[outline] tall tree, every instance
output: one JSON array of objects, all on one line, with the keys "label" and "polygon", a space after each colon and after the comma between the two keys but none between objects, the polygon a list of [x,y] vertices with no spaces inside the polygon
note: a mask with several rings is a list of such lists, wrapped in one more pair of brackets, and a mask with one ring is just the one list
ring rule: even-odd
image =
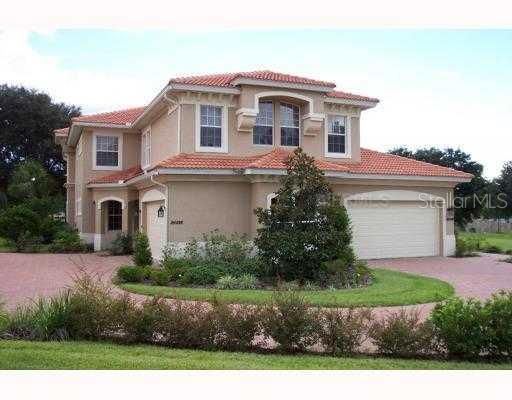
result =
[{"label": "tall tree", "polygon": [[471,155],[458,149],[448,148],[444,150],[432,147],[420,149],[412,151],[404,147],[400,147],[390,151],[389,153],[430,163],[470,173],[475,176],[469,183],[461,183],[456,186],[454,190],[454,194],[456,202],[455,206],[455,222],[459,225],[464,225],[472,219],[479,216],[484,206],[482,202],[483,198],[487,191],[488,182],[482,177],[483,169],[483,165],[471,159]]},{"label": "tall tree", "polygon": [[18,86],[0,85],[0,191],[5,192],[7,184],[17,164],[21,161],[28,159],[35,159],[45,166],[48,172],[56,178],[60,189],[64,181],[65,170],[63,158],[58,147],[54,142],[53,133],[55,129],[69,126],[71,118],[80,115],[80,108],[75,106],[62,103],[54,103],[48,94]]},{"label": "tall tree", "polygon": [[512,217],[512,161],[508,161],[510,162],[505,163],[503,167],[500,175],[495,181],[497,188],[498,195],[502,197],[497,198],[497,206],[504,206],[500,209],[499,217]]}]

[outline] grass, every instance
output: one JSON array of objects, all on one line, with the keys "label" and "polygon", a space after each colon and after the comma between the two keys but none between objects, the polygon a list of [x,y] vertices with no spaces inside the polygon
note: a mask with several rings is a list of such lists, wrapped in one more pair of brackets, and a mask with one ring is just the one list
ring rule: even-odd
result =
[{"label": "grass", "polygon": [[512,233],[479,233],[465,232],[461,232],[460,235],[463,238],[471,238],[478,239],[483,245],[492,246],[496,246],[504,253],[507,251],[512,251]]},{"label": "grass", "polygon": [[[375,280],[371,286],[364,288],[337,290],[305,291],[301,292],[312,305],[328,307],[359,306],[389,306],[418,304],[441,301],[453,295],[455,291],[451,285],[441,280],[400,272],[381,269],[373,269]],[[164,286],[151,286],[143,284],[123,284],[119,286],[129,292],[147,295],[189,300],[210,301],[214,295],[217,299],[232,303],[259,304],[269,300],[274,292],[266,290],[220,290],[205,288],[170,287]]]},{"label": "grass", "polygon": [[15,250],[5,238],[0,237],[0,252],[14,252]]},{"label": "grass", "polygon": [[194,369],[276,369],[401,369],[512,369],[512,364],[459,362],[451,361],[416,360],[365,357],[341,358],[317,355],[287,355],[263,354],[171,349],[148,345],[126,346],[107,343],[75,342],[52,342],[4,341],[0,340],[0,369],[73,369],[77,370],[88,369],[120,369],[124,370],[135,369]]}]

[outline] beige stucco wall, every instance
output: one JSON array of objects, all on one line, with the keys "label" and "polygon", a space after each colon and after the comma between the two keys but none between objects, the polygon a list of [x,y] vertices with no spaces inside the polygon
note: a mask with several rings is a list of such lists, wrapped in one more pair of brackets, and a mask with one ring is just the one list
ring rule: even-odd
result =
[{"label": "beige stucco wall", "polygon": [[151,131],[151,167],[155,166],[159,162],[179,153],[178,132],[178,115],[179,113],[177,109],[169,115],[166,108],[163,113],[159,116],[148,126],[143,129],[142,132],[146,131],[148,127]]},{"label": "beige stucco wall", "polygon": [[[75,161],[75,195],[76,199],[81,198],[82,215],[76,217],[77,228],[83,233],[94,233],[95,219],[92,190],[86,187],[88,182],[93,179],[113,173],[119,170],[93,170],[93,133],[97,130],[88,129],[83,131],[80,139],[81,153],[76,152]],[[127,131],[123,132],[118,129],[110,129],[102,128],[96,132],[107,133],[113,133],[117,134],[121,132],[123,136],[122,157],[121,169],[126,169],[140,164],[140,135],[136,132]]]},{"label": "beige stucco wall", "polygon": [[169,207],[169,221],[183,221],[183,224],[169,224],[169,241],[184,242],[194,237],[200,239],[202,233],[207,233],[215,229],[228,233],[249,234],[251,221],[250,209],[251,205],[251,188],[249,183],[235,182],[168,182],[170,192]]}]

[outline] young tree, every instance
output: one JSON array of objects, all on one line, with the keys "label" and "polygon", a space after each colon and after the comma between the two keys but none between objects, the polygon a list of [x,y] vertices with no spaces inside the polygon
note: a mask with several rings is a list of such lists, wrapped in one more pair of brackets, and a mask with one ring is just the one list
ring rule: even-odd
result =
[{"label": "young tree", "polygon": [[132,258],[136,266],[151,266],[153,261],[151,251],[149,244],[148,236],[143,232],[138,232],[135,236],[133,250],[133,254]]},{"label": "young tree", "polygon": [[[425,162],[455,169],[473,174],[474,178],[470,182],[458,184],[454,189],[454,195],[464,207],[455,207],[455,221],[458,225],[462,226],[473,219],[479,216],[483,208],[483,204],[475,200],[475,197],[481,196],[487,193],[488,182],[482,177],[483,169],[483,165],[471,159],[471,155],[458,149],[448,148],[444,150],[438,149],[433,147],[429,148],[419,149],[414,152],[404,147],[400,147],[390,151],[389,153]],[[462,199],[469,199],[469,201],[462,201]]]},{"label": "young tree", "polygon": [[0,85],[0,191],[5,191],[7,184],[16,165],[21,161],[28,159],[38,160],[46,169],[52,175],[59,181],[58,189],[62,188],[65,172],[64,163],[60,149],[54,142],[53,130],[69,126],[71,118],[80,115],[80,108],[62,103],[54,103],[50,97],[46,94],[35,90],[17,86]]},{"label": "young tree", "polygon": [[317,279],[323,262],[348,255],[353,258],[351,246],[351,233],[348,215],[338,196],[334,195],[321,170],[316,167],[313,157],[309,156],[299,148],[286,161],[287,174],[282,177],[281,185],[274,202],[269,209],[259,208],[255,210],[260,226],[255,242],[262,257],[270,267],[272,272],[280,279],[305,281]]},{"label": "young tree", "polygon": [[54,191],[55,183],[53,179],[46,170],[41,163],[35,160],[27,160],[20,163],[15,169],[8,187],[8,194],[16,201],[20,202],[28,199],[39,198],[47,198]]}]

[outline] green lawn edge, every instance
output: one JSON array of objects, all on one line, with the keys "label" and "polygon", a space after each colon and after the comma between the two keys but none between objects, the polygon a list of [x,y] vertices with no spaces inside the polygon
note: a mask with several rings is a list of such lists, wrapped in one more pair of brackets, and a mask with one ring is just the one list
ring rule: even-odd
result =
[{"label": "green lawn edge", "polygon": [[465,370],[472,369],[482,370],[486,369],[512,369],[512,363],[491,363],[381,358],[365,356],[357,357],[336,357],[317,355],[285,355],[174,349],[148,345],[121,345],[109,343],[87,342],[40,342],[5,340],[0,340],[0,370],[97,370],[164,370],[244,370],[248,369],[281,370],[345,370],[368,369],[375,370],[406,369],[437,369],[448,370],[461,369]]},{"label": "green lawn edge", "polygon": [[[300,291],[311,305],[326,307],[347,307],[354,306],[363,307],[415,305],[442,301],[454,295],[454,289],[448,282],[437,279],[403,272],[374,268],[375,281],[371,286],[364,288],[337,290],[333,291],[328,290],[318,291]],[[270,299],[274,292],[266,290],[222,290],[202,288],[172,287],[129,283],[118,285],[128,292],[150,296],[157,296],[185,300],[210,301],[214,298],[228,303],[245,304],[260,304]]]}]

